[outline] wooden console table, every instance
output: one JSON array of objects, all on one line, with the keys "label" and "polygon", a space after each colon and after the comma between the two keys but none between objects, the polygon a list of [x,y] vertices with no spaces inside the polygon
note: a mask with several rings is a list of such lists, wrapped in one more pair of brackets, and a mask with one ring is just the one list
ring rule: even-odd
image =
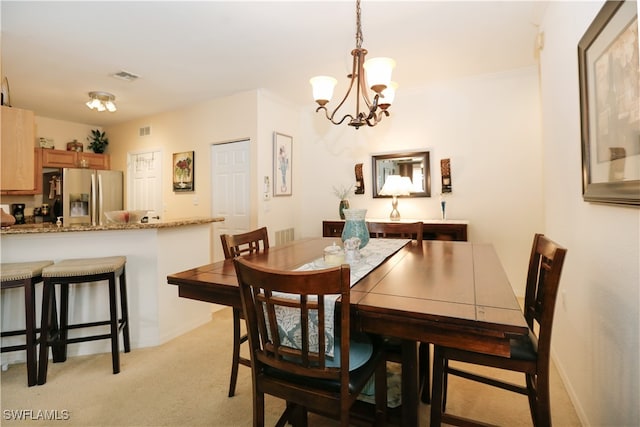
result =
[{"label": "wooden console table", "polygon": [[[467,233],[468,221],[464,220],[416,220],[407,219],[399,221],[404,222],[410,222],[423,221],[423,239],[428,240],[439,240],[462,241],[467,241]],[[340,237],[344,227],[345,220],[324,220],[322,225],[323,229],[323,237]],[[366,219],[367,223],[373,222],[379,223],[392,222],[387,219]]]}]

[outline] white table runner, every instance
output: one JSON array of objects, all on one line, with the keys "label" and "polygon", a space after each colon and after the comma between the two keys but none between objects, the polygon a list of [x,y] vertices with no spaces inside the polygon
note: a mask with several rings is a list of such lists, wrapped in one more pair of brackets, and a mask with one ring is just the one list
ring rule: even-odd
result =
[{"label": "white table runner", "polygon": [[[366,247],[360,250],[361,259],[355,262],[350,263],[350,286],[353,287],[358,281],[407,244],[410,239],[393,239],[379,238],[370,240]],[[299,310],[286,307],[276,307],[276,314],[278,318],[280,338],[283,344],[301,349],[300,314]],[[330,295],[325,299],[325,326],[326,354],[331,357],[334,353],[334,321],[335,303],[340,295]],[[317,328],[317,313],[310,312],[310,348],[317,351],[318,345],[313,339],[318,337]],[[329,268],[321,257],[296,269],[295,271],[308,271]]]}]

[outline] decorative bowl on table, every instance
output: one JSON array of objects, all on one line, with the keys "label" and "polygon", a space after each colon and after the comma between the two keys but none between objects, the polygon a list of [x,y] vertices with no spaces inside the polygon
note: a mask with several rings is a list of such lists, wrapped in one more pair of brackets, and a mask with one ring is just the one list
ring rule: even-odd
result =
[{"label": "decorative bowl on table", "polygon": [[139,223],[143,217],[147,214],[147,210],[117,210],[115,211],[109,211],[105,212],[108,222],[113,223],[125,224],[128,223]]}]

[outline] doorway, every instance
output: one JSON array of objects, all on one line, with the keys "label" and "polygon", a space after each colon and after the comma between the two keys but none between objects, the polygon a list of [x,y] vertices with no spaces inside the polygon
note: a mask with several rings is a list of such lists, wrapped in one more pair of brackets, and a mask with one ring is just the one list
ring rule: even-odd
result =
[{"label": "doorway", "polygon": [[127,188],[127,209],[132,210],[147,210],[159,217],[163,213],[162,190],[162,155],[161,151],[153,151],[149,152],[129,153]]},{"label": "doorway", "polygon": [[249,231],[251,226],[250,185],[251,166],[250,161],[250,140],[245,140],[211,145],[211,165],[212,217],[224,217],[225,221],[214,227],[213,246],[213,260],[217,261],[224,258],[220,238],[220,234],[236,234]]}]

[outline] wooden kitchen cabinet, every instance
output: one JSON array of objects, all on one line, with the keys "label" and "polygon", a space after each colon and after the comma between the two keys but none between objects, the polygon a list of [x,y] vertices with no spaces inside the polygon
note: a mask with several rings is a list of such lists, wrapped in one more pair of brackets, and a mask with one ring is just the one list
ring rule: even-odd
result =
[{"label": "wooden kitchen cabinet", "polygon": [[[453,220],[449,221],[431,220],[419,220],[423,222],[423,239],[428,240],[440,240],[467,241],[467,221]],[[337,220],[329,221],[325,220],[323,223],[323,237],[341,237],[345,221],[343,220]],[[366,222],[387,222],[384,220],[379,220],[367,219]],[[418,220],[405,220],[408,222],[420,221]]]},{"label": "wooden kitchen cabinet", "polygon": [[59,168],[75,168],[80,167],[82,159],[87,161],[87,168],[106,170],[110,169],[110,156],[105,154],[87,153],[83,152],[69,151],[50,149],[41,149],[42,155],[42,167]]},{"label": "wooden kitchen cabinet", "polygon": [[86,160],[88,163],[88,168],[104,170],[110,170],[110,156],[106,154],[89,153],[79,152],[75,154],[77,154],[78,158],[78,165],[82,160]]},{"label": "wooden kitchen cabinet", "polygon": [[[2,194],[36,194],[35,163],[34,147],[35,143],[35,120],[33,111],[1,106],[1,141],[0,145],[1,187]],[[21,193],[13,193],[16,191]]]},{"label": "wooden kitchen cabinet", "polygon": [[33,195],[42,193],[42,170],[41,157],[39,152],[40,148],[34,148],[34,167],[33,171],[34,181],[34,185],[33,189],[25,190],[1,190],[0,193],[2,195]]}]

